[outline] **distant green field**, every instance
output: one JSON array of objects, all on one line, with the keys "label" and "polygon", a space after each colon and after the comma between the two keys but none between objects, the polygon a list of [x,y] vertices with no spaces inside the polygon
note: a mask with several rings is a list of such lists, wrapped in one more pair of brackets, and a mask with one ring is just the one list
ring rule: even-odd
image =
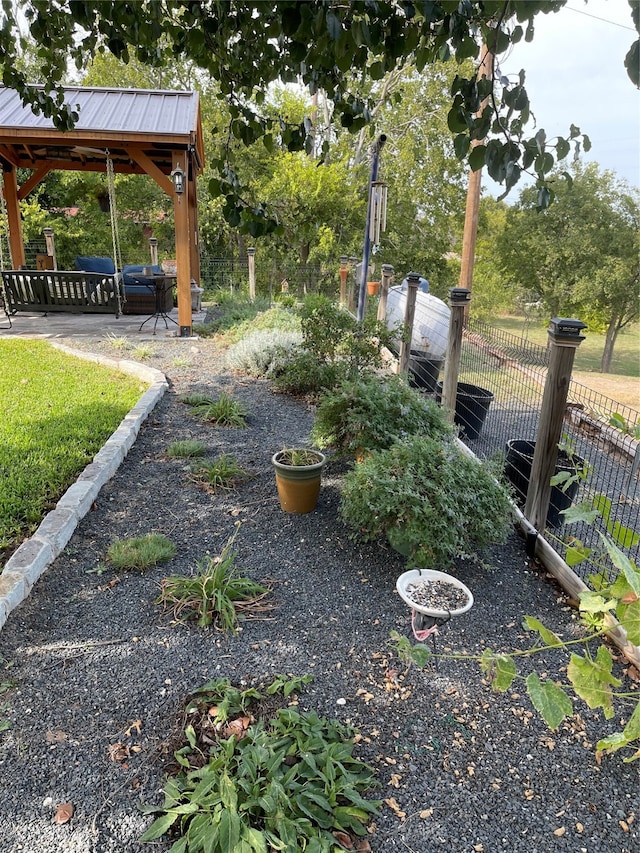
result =
[{"label": "distant green field", "polygon": [[[615,346],[611,374],[640,378],[640,324],[636,324],[620,332]],[[491,324],[518,337],[524,337],[531,342],[546,347],[548,338],[547,331],[548,323],[535,320],[527,323],[524,317],[508,316],[494,319]],[[604,346],[604,336],[588,332],[576,353],[575,370],[583,372],[600,372],[600,363]]]}]

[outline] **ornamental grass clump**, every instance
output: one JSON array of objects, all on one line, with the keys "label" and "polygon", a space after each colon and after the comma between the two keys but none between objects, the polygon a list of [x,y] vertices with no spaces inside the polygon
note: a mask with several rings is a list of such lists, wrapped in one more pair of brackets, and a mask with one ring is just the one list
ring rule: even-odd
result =
[{"label": "ornamental grass clump", "polygon": [[354,540],[376,541],[386,536],[394,548],[407,556],[409,567],[450,569],[456,557],[476,557],[479,549],[504,540],[510,527],[511,507],[507,488],[497,481],[490,467],[466,456],[453,441],[413,435],[385,450],[374,451],[346,475],[340,506],[341,517],[351,529]]},{"label": "ornamental grass clump", "polygon": [[163,534],[152,533],[144,536],[114,541],[107,551],[107,560],[118,568],[127,569],[143,570],[152,566],[169,561],[177,552],[177,546]]},{"label": "ornamental grass clump", "polygon": [[233,546],[237,530],[226,544],[219,556],[214,558],[208,555],[196,563],[196,573],[189,576],[176,575],[163,579],[157,602],[172,610],[177,622],[194,619],[199,627],[214,626],[225,633],[235,631],[240,614],[271,609],[262,602],[270,590],[247,577],[238,576],[236,568],[237,553]]},{"label": "ornamental grass clump", "polygon": [[312,431],[313,444],[321,448],[334,448],[339,455],[361,455],[376,450],[387,449],[395,442],[409,435],[418,434],[435,437],[444,437],[453,435],[453,430],[442,409],[419,392],[411,388],[401,379],[395,376],[384,379],[374,374],[370,374],[351,380],[344,381],[333,390],[327,391],[320,398]]},{"label": "ornamental grass clump", "polygon": [[182,402],[190,406],[192,411],[197,417],[223,427],[238,428],[246,427],[248,411],[244,405],[223,391],[217,399],[202,393],[194,393],[185,395],[181,398]]},{"label": "ornamental grass clump", "polygon": [[219,489],[228,490],[232,489],[236,482],[247,478],[248,474],[239,464],[235,457],[231,454],[222,454],[215,460],[204,460],[193,467],[191,476],[196,483],[205,485],[212,493]]}]

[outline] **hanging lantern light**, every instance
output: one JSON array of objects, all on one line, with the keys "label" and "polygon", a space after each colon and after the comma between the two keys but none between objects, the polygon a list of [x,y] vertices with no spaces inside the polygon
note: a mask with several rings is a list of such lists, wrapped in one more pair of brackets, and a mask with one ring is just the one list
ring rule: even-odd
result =
[{"label": "hanging lantern light", "polygon": [[179,196],[184,193],[185,185],[185,173],[183,169],[178,164],[171,173],[171,177],[174,185],[175,193]]}]

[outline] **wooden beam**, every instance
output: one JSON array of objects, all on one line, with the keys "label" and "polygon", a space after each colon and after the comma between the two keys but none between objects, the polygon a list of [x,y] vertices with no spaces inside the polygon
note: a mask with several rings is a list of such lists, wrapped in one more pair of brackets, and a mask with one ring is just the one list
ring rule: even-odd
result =
[{"label": "wooden beam", "polygon": [[10,146],[0,144],[0,156],[10,164],[17,168],[19,164],[17,159],[19,159],[14,149]]},{"label": "wooden beam", "polygon": [[197,186],[195,173],[191,170],[188,181],[189,219],[190,272],[191,278],[195,280],[198,286],[200,286],[200,257],[199,234],[198,209],[197,198]]},{"label": "wooden beam", "polygon": [[[163,173],[159,167],[140,149],[130,147],[127,150],[131,157],[147,174],[151,176],[166,194],[172,196],[174,195],[174,188],[171,179]],[[176,154],[174,154],[173,161],[175,165],[176,159]],[[184,153],[181,158],[184,160]]]},{"label": "wooden beam", "polygon": [[4,194],[6,206],[9,231],[9,243],[12,265],[15,270],[24,265],[26,261],[19,203],[18,198],[18,190],[15,170],[4,171]]},{"label": "wooden beam", "polygon": [[21,186],[18,192],[18,199],[21,200],[25,199],[29,194],[46,176],[50,172],[52,168],[49,164],[40,164],[28,179]]}]

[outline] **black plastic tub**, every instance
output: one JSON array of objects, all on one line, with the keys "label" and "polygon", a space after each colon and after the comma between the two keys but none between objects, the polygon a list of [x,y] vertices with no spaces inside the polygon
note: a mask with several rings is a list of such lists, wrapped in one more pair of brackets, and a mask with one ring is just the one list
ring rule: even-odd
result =
[{"label": "black plastic tub", "polygon": [[[463,435],[468,439],[473,440],[478,438],[480,434],[494,396],[491,391],[469,383],[457,383],[457,389],[456,404],[454,416],[454,423],[460,427]],[[436,403],[441,404],[443,382],[436,382]]]},{"label": "black plastic tub", "polygon": [[[521,508],[524,506],[530,479],[535,446],[535,441],[518,439],[508,441],[506,445],[505,467],[504,472],[506,477],[514,487],[516,501]],[[549,508],[546,519],[546,526],[551,529],[559,529],[564,522],[562,512],[571,506],[578,492],[579,482],[575,481],[570,483],[564,491],[560,486],[552,486]],[[564,472],[573,473],[584,465],[584,460],[575,454],[571,459],[565,451],[559,451],[554,474]]]},{"label": "black plastic tub", "polygon": [[436,386],[438,379],[444,360],[427,356],[423,351],[417,350],[411,350],[409,361],[409,370],[408,377],[410,386],[432,393],[436,390]]}]

